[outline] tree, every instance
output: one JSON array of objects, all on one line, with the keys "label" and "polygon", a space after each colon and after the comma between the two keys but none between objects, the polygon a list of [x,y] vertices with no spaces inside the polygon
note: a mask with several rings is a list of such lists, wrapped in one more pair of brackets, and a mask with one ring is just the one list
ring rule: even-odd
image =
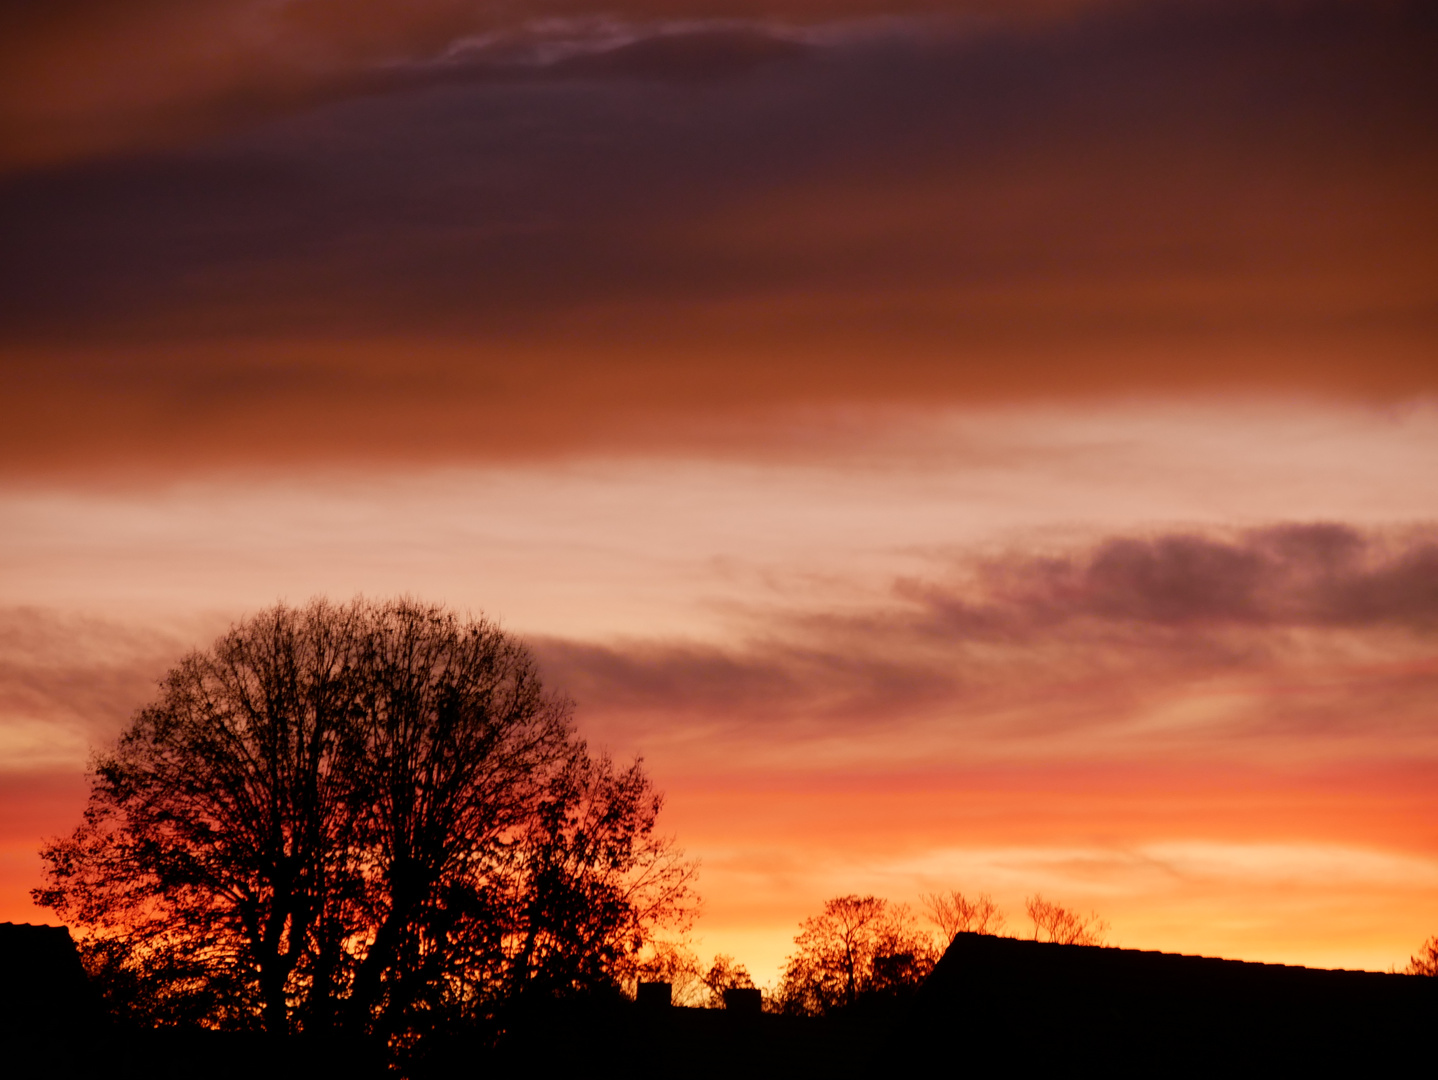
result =
[{"label": "tree", "polygon": [[[546,987],[610,981],[654,926],[683,915],[694,870],[652,828],[661,803],[638,762],[625,771],[591,755],[573,733],[570,702],[545,692],[525,646],[485,620],[462,620],[440,608],[403,600],[273,608],[231,629],[211,650],[187,655],[163,681],[158,699],[138,713],[116,747],[95,761],[89,805],[76,833],[43,849],[48,881],[35,900],[86,929],[86,954],[114,988],[140,980],[151,988],[143,1017],[224,1027],[319,1031],[338,1026],[400,1043],[439,1021],[475,1019],[543,974]],[[583,927],[563,921],[591,900]],[[545,949],[565,957],[562,977],[554,960],[534,960]]]},{"label": "tree", "polygon": [[645,955],[635,966],[635,981],[664,982],[670,984],[673,1003],[677,1005],[718,1009],[724,1007],[723,991],[738,988],[754,989],[754,984],[746,968],[727,954],[716,954],[706,972],[697,955],[683,943],[668,941],[653,941],[646,946]]},{"label": "tree", "polygon": [[698,956],[683,942],[669,941],[653,941],[648,944],[642,957],[634,967],[634,992],[636,996],[638,982],[661,982],[670,984],[672,1004],[689,1007],[701,1007],[709,1005],[709,992],[704,980],[704,972]]},{"label": "tree", "polygon": [[650,939],[650,928],[662,923],[675,930],[686,931],[693,913],[691,890],[695,870],[669,838],[654,835],[654,827],[662,802],[638,763],[618,772],[607,756],[592,757],[580,743],[557,772],[519,841],[514,897],[516,946],[510,967],[512,993],[572,994],[612,978],[630,981],[639,954]]},{"label": "tree", "polygon": [[1040,894],[1025,899],[1027,913],[1034,925],[1033,940],[1066,944],[1089,945],[1103,945],[1109,924],[1092,912],[1087,916],[1044,899]]},{"label": "tree", "polygon": [[1007,921],[988,894],[981,894],[972,901],[955,889],[946,894],[931,893],[924,896],[923,901],[931,921],[937,925],[944,942],[950,944],[959,932],[998,935]]},{"label": "tree", "polygon": [[724,1008],[724,991],[735,989],[756,989],[752,978],[744,965],[737,963],[732,956],[725,954],[716,954],[707,973],[700,977],[709,994],[707,1005],[712,1008]]},{"label": "tree", "polygon": [[1434,977],[1438,977],[1438,936],[1426,939],[1418,953],[1412,957],[1404,972],[1408,974]]},{"label": "tree", "polygon": [[822,914],[805,920],[795,940],[796,951],[787,959],[779,996],[781,1010],[804,1015],[821,1015],[858,1002],[861,997],[899,994],[916,988],[932,968],[936,958],[931,938],[915,927],[913,917],[906,905],[891,905],[885,900],[871,896],[848,895],[827,901]]}]

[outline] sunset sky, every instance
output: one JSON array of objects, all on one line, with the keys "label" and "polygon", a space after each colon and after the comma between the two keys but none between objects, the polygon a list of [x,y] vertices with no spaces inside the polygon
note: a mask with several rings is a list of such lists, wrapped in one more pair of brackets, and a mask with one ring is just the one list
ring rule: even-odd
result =
[{"label": "sunset sky", "polygon": [[869,892],[914,905],[930,889],[991,892],[1020,934],[1032,892],[1104,915],[1118,945],[1327,966],[1400,968],[1438,924],[1438,18],[1431,4],[1361,0],[510,0],[61,0],[0,10],[0,920],[47,921],[30,902],[41,841],[78,823],[87,765],[184,652],[274,601],[407,594],[493,617],[531,643],[592,744],[644,760],[667,801],[661,823],[702,864],[696,950],[729,953],[772,982],[800,921],[838,893]]}]

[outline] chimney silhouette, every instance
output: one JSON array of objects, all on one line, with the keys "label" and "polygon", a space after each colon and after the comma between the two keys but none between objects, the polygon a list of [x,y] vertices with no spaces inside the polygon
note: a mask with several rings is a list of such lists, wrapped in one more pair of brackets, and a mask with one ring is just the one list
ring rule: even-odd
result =
[{"label": "chimney silhouette", "polygon": [[738,1013],[749,1014],[757,1014],[762,1012],[762,992],[756,988],[728,988],[723,991],[722,996],[725,1010]]},{"label": "chimney silhouette", "polygon": [[638,985],[636,1001],[639,1006],[646,1008],[669,1008],[672,1003],[672,985],[668,982],[647,982],[641,981]]}]

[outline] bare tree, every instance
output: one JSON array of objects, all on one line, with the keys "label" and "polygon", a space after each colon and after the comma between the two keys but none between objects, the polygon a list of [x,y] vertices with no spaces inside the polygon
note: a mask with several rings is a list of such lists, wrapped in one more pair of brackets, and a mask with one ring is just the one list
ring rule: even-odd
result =
[{"label": "bare tree", "polygon": [[995,935],[1001,933],[1006,923],[1005,917],[986,892],[971,901],[956,889],[945,894],[935,893],[926,894],[922,899],[930,920],[938,927],[944,943],[950,943],[959,932]]},{"label": "bare tree", "polygon": [[1410,958],[1409,963],[1403,972],[1407,974],[1434,977],[1438,977],[1438,936],[1427,938],[1420,948],[1417,954]]},{"label": "bare tree", "polygon": [[1103,945],[1109,924],[1094,913],[1085,915],[1044,899],[1040,894],[1025,898],[1026,911],[1034,926],[1033,939],[1062,944]]},{"label": "bare tree", "polygon": [[318,600],[301,609],[278,606],[234,627],[208,651],[189,654],[165,677],[158,700],[138,713],[114,750],[97,758],[85,820],[72,836],[44,848],[47,882],[35,899],[85,929],[86,953],[114,985],[145,986],[145,1015],[159,1020],[188,1018],[214,1026],[318,1031],[336,1025],[394,1040],[444,1019],[471,1017],[531,982],[550,987],[615,978],[657,924],[683,918],[694,870],[653,827],[661,803],[638,763],[621,771],[574,738],[569,701],[545,692],[529,651],[494,625],[409,601],[336,605]]},{"label": "bare tree", "polygon": [[779,994],[781,1008],[787,1012],[811,1015],[828,1013],[839,1007],[853,1005],[861,996],[876,993],[897,993],[916,988],[937,960],[931,937],[916,928],[910,909],[872,896],[849,895],[827,901],[822,914],[805,920],[795,940],[795,952],[788,958]]}]

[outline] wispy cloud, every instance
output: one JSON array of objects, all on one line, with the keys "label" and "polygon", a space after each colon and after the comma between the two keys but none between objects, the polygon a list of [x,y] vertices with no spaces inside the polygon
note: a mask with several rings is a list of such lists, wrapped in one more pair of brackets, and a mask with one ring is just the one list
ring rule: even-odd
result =
[{"label": "wispy cloud", "polygon": [[[1360,738],[1364,755],[1391,756],[1438,740],[1425,705],[1438,691],[1438,543],[1427,530],[1365,530],[1332,523],[1278,526],[1230,533],[1192,531],[1111,537],[1064,552],[968,558],[931,577],[895,582],[887,604],[843,611],[754,609],[736,619],[749,629],[730,641],[535,639],[549,681],[574,696],[597,736],[634,747],[686,746],[695,754],[714,741],[743,756],[791,758],[797,747],[832,745],[833,761],[921,759],[931,752],[982,756],[999,752],[1127,756],[1178,741],[1223,753],[1236,750],[1328,755]],[[0,719],[11,765],[80,757],[87,745],[113,735],[195,637],[33,609],[7,609],[0,627]]]},{"label": "wispy cloud", "polygon": [[1080,555],[1040,558],[1025,555],[978,566],[972,588],[964,590],[907,581],[898,586],[901,595],[916,602],[929,616],[922,625],[939,636],[984,638],[1020,636],[1054,630],[1080,619],[1150,628],[1252,626],[1350,628],[1395,625],[1420,633],[1438,632],[1438,532],[1427,530],[1405,536],[1370,535],[1343,524],[1294,524],[1251,530],[1232,537],[1187,533],[1109,539]]},{"label": "wispy cloud", "polygon": [[159,680],[187,649],[186,637],[161,629],[33,608],[0,608],[0,770],[6,773],[72,769],[85,763],[93,749],[105,747],[115,738],[130,715],[153,697]]},{"label": "wispy cloud", "polygon": [[788,614],[754,621],[753,635],[745,645],[726,648],[678,643],[595,644],[548,640],[540,645],[548,668],[608,729],[648,741],[669,742],[698,733],[750,741],[762,731],[774,746],[848,737],[859,757],[916,759],[941,747],[948,753],[990,753],[1003,746],[1025,753],[1124,755],[1183,742],[1212,753],[1332,754],[1363,739],[1365,754],[1392,755],[1401,747],[1438,749],[1425,705],[1438,688],[1438,544],[1430,532],[1372,533],[1337,524],[1278,525],[1228,535],[1194,532],[1112,537],[1070,553],[990,558],[959,564],[947,580],[901,580],[889,605],[866,612]]},{"label": "wispy cloud", "polygon": [[[616,4],[571,0],[505,5],[476,0],[153,0],[117,6],[100,0],[64,0],[43,5],[10,5],[0,17],[0,132],[5,136],[0,168],[179,142],[393,84],[397,74],[430,66],[502,67],[545,66],[649,42],[672,46],[682,37],[787,28],[782,37],[820,42],[843,38],[855,18],[878,23],[914,16],[1004,25],[1099,6],[1104,0],[1038,0],[1000,5],[984,0],[840,0],[830,3],[753,4],[743,0],[624,0]],[[637,54],[589,74],[654,65]]]}]

